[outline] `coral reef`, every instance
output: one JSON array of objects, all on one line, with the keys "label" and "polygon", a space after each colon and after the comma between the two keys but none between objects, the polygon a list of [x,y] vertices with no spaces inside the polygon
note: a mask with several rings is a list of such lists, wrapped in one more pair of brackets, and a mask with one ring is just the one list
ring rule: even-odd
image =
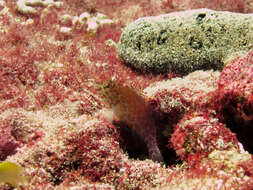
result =
[{"label": "coral reef", "polygon": [[210,153],[215,150],[228,150],[233,148],[238,149],[239,147],[238,142],[235,135],[230,130],[226,128],[224,124],[220,123],[217,118],[215,118],[208,113],[196,112],[191,113],[184,116],[177,124],[174,128],[174,131],[170,139],[173,149],[175,149],[177,154],[182,160],[186,160],[190,164],[194,164],[204,157],[205,157]]},{"label": "coral reef", "polygon": [[[221,44],[225,41],[213,41],[224,49],[214,49],[224,54],[217,58],[220,62],[218,67],[216,62],[212,62],[213,66],[222,68],[224,63],[225,67],[223,71],[205,70],[192,71],[199,68],[207,69],[213,67],[186,67],[178,72],[174,70],[160,74],[138,72],[124,63],[118,54],[117,47],[124,27],[140,17],[157,15],[195,8],[210,8],[216,10],[249,13],[253,10],[253,0],[185,0],[150,0],[144,1],[126,0],[0,0],[0,168],[0,190],[22,189],[33,190],[42,189],[48,190],[83,189],[202,189],[253,189],[252,133],[252,52],[245,54],[251,46],[251,23],[251,15],[226,12],[217,12],[204,9],[191,11],[191,15],[196,15],[187,26],[206,26],[206,34],[210,34],[207,39],[224,37],[224,31],[232,36],[226,38],[226,47]],[[186,39],[185,44],[194,54],[181,47],[182,55],[176,57],[176,52],[167,55],[178,59],[177,69],[188,58],[198,54],[205,56],[203,48],[195,49],[200,44],[193,40],[206,37],[201,30],[198,34],[193,34],[193,27],[189,33],[185,30],[172,41],[181,46],[179,38]],[[220,23],[213,27],[215,34],[208,32],[208,24]],[[219,16],[221,15],[238,15],[239,18]],[[211,21],[207,21],[212,14],[217,15]],[[28,183],[22,183],[24,175]],[[231,47],[235,52],[225,51]],[[246,19],[236,25],[242,17]],[[211,52],[207,58],[217,54]],[[97,87],[102,85],[103,93]],[[228,28],[223,23],[229,21]],[[206,13],[205,17],[197,11]],[[239,29],[231,34],[233,28]],[[161,36],[159,43],[165,39]],[[183,11],[172,15],[183,14]],[[180,18],[191,18],[183,15]],[[184,69],[191,73],[182,72]],[[190,36],[197,37],[191,40]]]},{"label": "coral reef", "polygon": [[253,121],[253,62],[252,60],[253,54],[252,50],[245,55],[236,58],[228,64],[226,66],[221,73],[218,85],[217,93],[216,98],[216,102],[214,106],[219,114],[222,121],[227,123],[229,128],[230,128],[238,134],[238,138],[245,146],[249,150],[253,150],[253,142],[251,137],[250,137],[253,131],[252,127]]},{"label": "coral reef", "polygon": [[199,109],[207,107],[212,103],[213,92],[217,90],[218,86],[218,80],[220,75],[219,71],[211,71],[196,71],[182,78],[178,77],[167,80],[160,81],[153,83],[143,90],[144,94],[149,98],[150,103],[154,109],[161,114],[165,114],[171,124],[175,124],[177,122],[182,118],[185,113]]},{"label": "coral reef", "polygon": [[205,9],[198,9],[187,11],[178,12],[152,17],[147,17],[141,18],[130,24],[124,29],[117,47],[118,52],[123,61],[143,72],[164,72],[169,70],[181,74],[187,74],[196,70],[222,69],[224,64],[223,60],[229,54],[236,51],[249,50],[252,46],[252,35],[250,31],[252,30],[251,23],[253,18],[251,14],[243,14],[220,11],[216,11]]},{"label": "coral reef", "polygon": [[60,109],[65,109],[63,108],[56,107],[52,110],[50,115],[46,112],[41,112],[38,114],[31,112],[26,112],[23,110],[19,110],[24,117],[22,125],[31,125],[40,130],[43,135],[34,141],[29,141],[23,147],[19,149],[18,153],[8,158],[8,160],[19,164],[25,168],[26,176],[30,179],[29,184],[29,188],[32,189],[37,187],[50,186],[60,184],[63,180],[67,180],[68,173],[76,171],[87,180],[97,182],[99,181],[109,183],[111,178],[111,184],[118,175],[118,171],[127,158],[120,149],[117,139],[119,138],[116,128],[102,118],[95,118],[91,119],[84,115],[77,117],[79,115],[72,114],[76,112],[76,107],[73,108],[73,112],[65,116],[68,119],[60,118]]},{"label": "coral reef", "polygon": [[[252,174],[248,171],[253,160],[252,159],[250,154],[246,153],[240,153],[235,150],[226,150],[222,151],[214,151],[208,155],[208,157],[201,161],[194,167],[189,168],[185,167],[177,168],[178,170],[174,171],[164,182],[159,189],[191,189],[189,190],[198,189],[204,189],[202,188],[211,189],[223,189],[221,190],[230,189],[243,189],[248,190],[253,188],[253,182],[251,176]],[[249,164],[245,169],[245,163]]]},{"label": "coral reef", "polygon": [[221,110],[222,108],[222,113],[228,117],[232,116],[242,120],[246,122],[252,120],[253,120],[253,51],[251,51],[246,55],[233,60],[222,70],[220,78],[218,84],[218,91],[220,99],[220,104],[218,109]]},{"label": "coral reef", "polygon": [[35,14],[37,10],[33,7],[35,6],[40,7],[38,6],[43,6],[45,7],[50,6],[54,6],[58,7],[62,5],[62,3],[60,2],[54,2],[54,0],[18,0],[17,3],[17,7],[19,12],[23,14]]},{"label": "coral reef", "polygon": [[102,88],[105,101],[111,106],[113,113],[118,117],[121,122],[124,122],[129,125],[132,129],[136,131],[147,145],[150,157],[154,161],[163,162],[163,158],[157,145],[156,126],[155,120],[153,118],[152,114],[152,110],[150,106],[144,96],[136,91],[131,87],[112,81],[108,81],[110,82],[105,83]]}]

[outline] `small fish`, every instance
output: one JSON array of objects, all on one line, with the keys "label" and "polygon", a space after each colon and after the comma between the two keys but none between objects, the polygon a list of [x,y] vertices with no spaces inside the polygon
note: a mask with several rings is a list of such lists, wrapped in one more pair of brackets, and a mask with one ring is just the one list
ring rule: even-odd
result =
[{"label": "small fish", "polygon": [[8,161],[4,161],[0,163],[0,183],[7,183],[16,188],[17,188],[21,185],[26,185],[27,183],[26,177],[25,176],[24,169],[20,166],[14,163]]},{"label": "small fish", "polygon": [[154,161],[163,162],[163,158],[159,149],[157,145],[156,134],[156,128],[155,121],[153,117],[151,106],[148,103],[143,94],[139,93],[134,89],[126,85],[118,83],[112,80],[107,81],[109,82],[105,82],[100,90],[100,92],[104,99],[106,104],[110,106],[114,114],[122,121],[129,125],[143,140],[146,144],[149,152],[149,157]]}]

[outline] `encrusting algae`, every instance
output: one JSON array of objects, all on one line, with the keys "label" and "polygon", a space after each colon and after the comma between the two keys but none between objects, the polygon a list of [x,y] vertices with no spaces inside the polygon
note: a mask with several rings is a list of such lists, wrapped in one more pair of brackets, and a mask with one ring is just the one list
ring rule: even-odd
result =
[{"label": "encrusting algae", "polygon": [[105,103],[109,105],[113,112],[121,121],[125,123],[139,135],[143,140],[147,146],[149,154],[150,159],[154,161],[163,162],[163,158],[159,149],[157,145],[156,134],[156,126],[151,107],[148,103],[143,95],[132,88],[126,85],[118,83],[110,79],[109,81],[101,85],[102,86],[99,91],[103,98]]},{"label": "encrusting algae", "polygon": [[21,185],[25,185],[27,184],[27,180],[25,176],[24,169],[20,166],[14,163],[8,161],[4,161],[0,163],[0,183],[7,183],[14,187],[14,188],[18,188]]}]

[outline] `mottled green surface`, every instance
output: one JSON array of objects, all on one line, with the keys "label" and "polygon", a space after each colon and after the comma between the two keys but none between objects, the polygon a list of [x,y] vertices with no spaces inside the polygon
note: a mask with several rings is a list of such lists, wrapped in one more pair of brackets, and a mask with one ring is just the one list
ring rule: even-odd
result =
[{"label": "mottled green surface", "polygon": [[176,12],[164,15],[153,17],[147,17],[141,18],[132,23],[125,28],[122,34],[119,42],[117,46],[118,52],[123,61],[144,72],[162,72],[170,70],[176,73],[186,74],[193,71],[201,69],[222,69],[224,60],[233,52],[243,51],[247,51],[252,48],[253,42],[253,14],[244,14],[221,11],[216,11],[205,9],[198,9],[188,11]]}]

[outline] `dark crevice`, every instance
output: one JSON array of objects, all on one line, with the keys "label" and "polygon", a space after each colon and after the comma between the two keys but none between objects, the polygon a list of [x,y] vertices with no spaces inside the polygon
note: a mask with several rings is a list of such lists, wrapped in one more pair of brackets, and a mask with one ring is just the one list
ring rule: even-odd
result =
[{"label": "dark crevice", "polygon": [[[231,131],[235,133],[239,142],[243,144],[244,149],[250,153],[251,155],[253,152],[253,140],[252,136],[253,132],[253,120],[249,120],[247,121],[242,118],[243,117],[238,116],[237,106],[237,101],[232,101],[231,103],[230,101],[230,106],[227,107],[222,110],[223,115],[226,125]],[[248,107],[243,107],[243,109],[242,111],[248,116],[253,114],[253,109]]]},{"label": "dark crevice", "polygon": [[143,160],[147,158],[148,158],[148,152],[147,147],[141,138],[126,124],[122,122],[114,121],[113,123],[117,128],[119,130],[120,136],[120,146],[123,150],[127,152],[127,153],[130,158]]},{"label": "dark crevice", "polygon": [[[143,140],[138,136],[136,132],[132,130],[129,126],[122,122],[114,122],[113,124],[116,126],[120,133],[121,140],[120,141],[120,147],[128,154],[129,158],[142,160],[149,159],[149,156],[147,147]],[[165,137],[162,133],[163,128],[163,124],[161,123],[160,123],[157,129],[158,133],[157,134],[157,142],[160,150],[163,156],[164,160],[166,166],[170,166],[174,164],[178,164],[180,162],[177,157],[175,152],[172,148],[168,148],[168,137]]]},{"label": "dark crevice", "polygon": [[235,133],[239,142],[242,143],[243,146],[245,150],[249,152],[251,155],[253,152],[253,142],[252,138],[253,130],[252,125],[253,127],[253,121],[247,122],[245,124],[245,122],[241,120],[237,120],[239,121],[233,122],[234,121],[227,122],[227,127],[231,129],[231,131]]}]

